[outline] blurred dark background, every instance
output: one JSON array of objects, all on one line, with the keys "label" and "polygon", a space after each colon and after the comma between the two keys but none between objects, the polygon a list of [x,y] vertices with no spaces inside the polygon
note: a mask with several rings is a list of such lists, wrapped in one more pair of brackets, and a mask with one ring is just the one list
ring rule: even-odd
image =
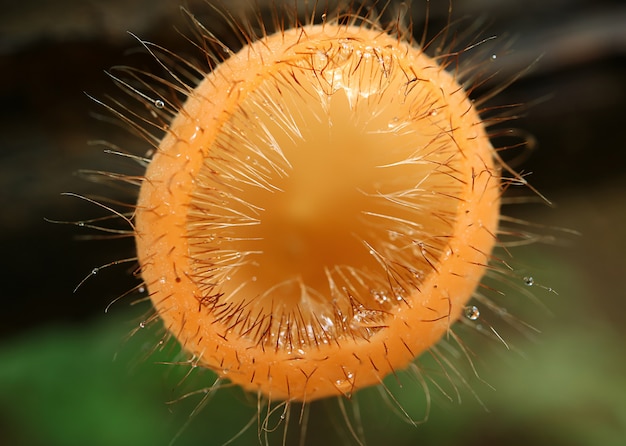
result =
[{"label": "blurred dark background", "polygon": [[[104,112],[84,92],[99,98],[120,95],[103,71],[116,64],[136,65],[138,43],[127,31],[171,49],[190,48],[174,27],[186,29],[178,2],[166,0],[34,1],[1,3],[0,27],[0,247],[3,256],[0,271],[0,445],[167,444],[185,421],[185,409],[164,404],[174,398],[177,377],[152,361],[134,361],[136,349],[147,351],[154,339],[138,336],[125,345],[123,339],[149,307],[121,302],[104,315],[104,310],[113,299],[136,284],[124,265],[102,271],[73,294],[73,289],[96,266],[134,255],[129,241],[75,240],[82,228],[48,223],[46,219],[72,221],[89,218],[98,212],[92,205],[60,193],[99,194],[103,188],[76,175],[80,169],[118,170],[120,161],[87,142],[103,139],[127,148],[138,142],[123,131],[95,116]],[[397,432],[394,444],[530,444],[617,445],[626,443],[626,368],[624,315],[626,311],[626,104],[626,4],[621,0],[455,0],[452,17],[481,23],[485,36],[497,35],[507,48],[493,64],[503,78],[512,77],[540,58],[525,75],[499,96],[498,103],[526,103],[524,114],[513,125],[531,133],[538,143],[520,168],[532,174],[526,178],[555,205],[521,205],[510,212],[553,229],[545,231],[557,235],[557,243],[532,245],[516,259],[527,265],[537,282],[558,291],[558,296],[539,287],[537,294],[548,310],[532,304],[525,317],[543,330],[536,343],[521,341],[522,354],[488,356],[486,380],[498,390],[478,384],[474,387],[491,411],[487,412],[466,395],[463,404],[435,406],[429,423],[416,429],[396,423],[370,433],[370,445]],[[176,444],[220,444],[247,422],[253,411],[236,418],[241,402],[221,397],[197,417]],[[430,30],[446,25],[448,1],[432,0]],[[320,420],[311,424],[339,445],[347,440],[323,422],[325,408],[315,408]],[[419,35],[424,9],[423,2],[415,0],[412,13]],[[226,426],[210,422],[215,409],[236,420]],[[201,17],[208,9],[201,1],[187,0],[185,4]],[[207,13],[207,28],[224,29],[222,20]],[[571,228],[582,235],[556,231],[557,227]],[[235,2],[228,5],[233,12],[244,7]]]}]

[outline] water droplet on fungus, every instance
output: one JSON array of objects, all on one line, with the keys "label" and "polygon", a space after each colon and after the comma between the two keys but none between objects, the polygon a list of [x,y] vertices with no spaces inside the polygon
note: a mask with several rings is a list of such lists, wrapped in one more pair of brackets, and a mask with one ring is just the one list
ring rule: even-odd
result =
[{"label": "water droplet on fungus", "polygon": [[470,320],[474,321],[478,319],[480,317],[480,313],[479,309],[475,306],[467,306],[465,310],[465,317]]}]

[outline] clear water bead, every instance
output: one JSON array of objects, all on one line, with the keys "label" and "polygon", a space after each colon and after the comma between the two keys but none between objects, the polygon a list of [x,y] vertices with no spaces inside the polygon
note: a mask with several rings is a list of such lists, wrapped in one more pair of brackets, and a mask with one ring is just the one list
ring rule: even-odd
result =
[{"label": "clear water bead", "polygon": [[470,320],[474,321],[478,319],[480,317],[480,313],[479,309],[475,306],[469,306],[465,308],[465,317]]},{"label": "clear water bead", "polygon": [[531,276],[527,276],[523,278],[524,284],[527,286],[533,286],[534,284],[534,278]]}]

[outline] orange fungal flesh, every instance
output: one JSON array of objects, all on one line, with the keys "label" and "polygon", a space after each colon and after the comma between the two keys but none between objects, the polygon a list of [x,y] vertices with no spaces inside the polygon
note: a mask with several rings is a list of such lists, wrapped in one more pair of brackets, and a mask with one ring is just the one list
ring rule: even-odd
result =
[{"label": "orange fungal flesh", "polygon": [[300,27],[259,39],[221,64],[197,86],[174,120],[146,172],[136,214],[136,240],[142,274],[163,324],[198,362],[235,383],[274,400],[310,400],[333,395],[348,395],[362,387],[380,383],[387,374],[407,366],[415,357],[435,344],[457,319],[481,279],[493,248],[499,213],[500,178],[482,122],[455,78],[417,48],[372,28],[324,24]]}]

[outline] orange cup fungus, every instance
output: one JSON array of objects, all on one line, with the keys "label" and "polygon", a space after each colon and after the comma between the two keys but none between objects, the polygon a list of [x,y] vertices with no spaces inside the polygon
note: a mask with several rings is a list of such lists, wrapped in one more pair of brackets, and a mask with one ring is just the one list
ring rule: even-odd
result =
[{"label": "orange cup fungus", "polygon": [[369,25],[326,23],[317,25],[302,25],[257,39],[216,67],[188,95],[147,168],[135,214],[135,232],[141,273],[157,312],[168,329],[197,362],[246,389],[273,400],[306,401],[336,395],[348,395],[361,388],[381,383],[385,376],[407,366],[448,332],[452,323],[460,317],[486,269],[496,240],[502,179],[482,120],[454,76],[418,47]]}]

